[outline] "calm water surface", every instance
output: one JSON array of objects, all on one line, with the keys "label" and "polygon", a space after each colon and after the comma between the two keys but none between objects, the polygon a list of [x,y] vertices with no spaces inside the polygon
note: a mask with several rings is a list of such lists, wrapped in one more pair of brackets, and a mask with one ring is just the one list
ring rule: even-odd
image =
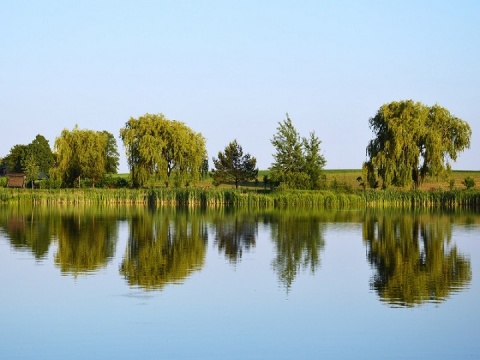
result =
[{"label": "calm water surface", "polygon": [[480,359],[480,215],[474,212],[364,211],[243,211],[184,209],[155,209],[128,207],[52,207],[27,208],[0,206],[0,359],[298,359]]}]

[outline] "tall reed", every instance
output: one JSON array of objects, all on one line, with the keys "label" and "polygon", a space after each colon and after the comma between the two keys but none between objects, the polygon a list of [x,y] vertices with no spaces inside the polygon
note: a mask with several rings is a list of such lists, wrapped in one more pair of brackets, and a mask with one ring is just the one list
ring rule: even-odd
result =
[{"label": "tall reed", "polygon": [[0,188],[0,203],[62,204],[148,204],[153,206],[176,205],[228,206],[266,208],[271,207],[350,208],[375,207],[400,207],[404,208],[441,207],[461,207],[480,208],[480,190],[454,190],[448,191],[442,190],[428,191],[380,190],[370,190],[353,192],[329,191],[275,191],[267,194],[250,191],[240,191],[233,189],[171,188],[128,189],[18,189]]}]

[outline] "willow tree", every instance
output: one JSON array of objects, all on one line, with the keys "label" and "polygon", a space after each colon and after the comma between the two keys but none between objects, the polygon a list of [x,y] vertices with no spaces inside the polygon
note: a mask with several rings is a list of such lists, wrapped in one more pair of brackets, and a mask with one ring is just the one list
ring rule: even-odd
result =
[{"label": "willow tree", "polygon": [[78,180],[79,184],[81,178],[86,178],[91,179],[93,185],[106,174],[107,166],[107,153],[109,136],[104,132],[99,132],[91,130],[82,130],[76,125],[72,131],[64,129],[59,137],[55,141],[55,149],[57,153],[57,170],[61,175],[64,185],[71,186]]},{"label": "willow tree", "polygon": [[390,185],[403,186],[419,186],[427,176],[440,176],[446,174],[450,169],[450,162],[456,160],[459,153],[470,146],[471,128],[466,122],[454,116],[446,109],[437,105],[429,107],[421,103],[410,100],[406,100],[382,105],[374,117],[369,119],[369,124],[375,136],[369,143],[366,149],[368,159],[364,164],[364,169],[371,185],[376,182],[377,177],[382,179],[384,189]]},{"label": "willow tree", "polygon": [[125,146],[133,187],[140,187],[144,185],[152,178],[163,180],[168,187],[173,179],[174,185],[186,184],[191,181],[199,181],[206,153],[205,140],[201,133],[196,133],[182,122],[166,119],[163,114],[146,114],[137,119],[131,118],[120,131],[120,136]]}]

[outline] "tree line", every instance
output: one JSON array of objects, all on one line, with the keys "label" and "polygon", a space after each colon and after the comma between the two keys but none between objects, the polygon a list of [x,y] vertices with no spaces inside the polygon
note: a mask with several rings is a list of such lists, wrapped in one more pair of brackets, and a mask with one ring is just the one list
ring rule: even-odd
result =
[{"label": "tree line", "polygon": [[[367,144],[366,153],[368,158],[363,165],[363,177],[358,179],[364,187],[370,188],[396,186],[418,187],[427,176],[440,176],[447,173],[460,152],[469,148],[472,131],[467,122],[454,116],[446,109],[438,105],[430,106],[410,100],[382,104],[374,117],[369,119],[369,125],[375,137]],[[136,188],[143,187],[153,183],[163,182],[167,187],[179,187],[197,183],[203,177],[211,175],[214,185],[233,182],[237,188],[241,182],[257,180],[258,170],[255,157],[245,152],[235,138],[213,159],[213,168],[209,169],[205,138],[182,122],[168,119],[162,114],[147,114],[136,118],[130,118],[120,130],[119,134],[125,148],[129,169],[129,186]],[[12,172],[24,172],[28,180],[33,181],[43,174],[49,178],[49,187],[71,187],[80,186],[82,180],[88,180],[91,186],[97,186],[110,174],[118,173],[119,155],[115,137],[107,131],[84,130],[75,126],[73,130],[64,129],[55,140],[53,152],[44,136],[38,135],[29,145],[15,145],[1,161],[2,168]],[[287,113],[286,118],[278,123],[275,133],[270,141],[275,149],[269,175],[262,180],[272,188],[317,190],[327,186],[324,171],[326,160],[321,151],[321,141],[313,131],[306,137],[301,137]],[[120,185],[127,185],[126,181]]]}]

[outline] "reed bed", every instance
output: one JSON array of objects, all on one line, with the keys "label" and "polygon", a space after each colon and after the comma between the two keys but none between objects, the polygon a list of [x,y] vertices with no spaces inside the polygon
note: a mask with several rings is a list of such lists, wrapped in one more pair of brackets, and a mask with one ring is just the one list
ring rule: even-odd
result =
[{"label": "reed bed", "polygon": [[394,190],[379,191],[369,190],[364,193],[366,205],[372,207],[383,207],[388,206],[409,208],[436,207],[440,206],[450,208],[459,207],[480,208],[480,191],[476,190],[436,190],[428,191],[414,190],[408,191]]},{"label": "reed bed", "polygon": [[227,206],[261,208],[280,207],[335,208],[390,207],[414,208],[437,207],[447,207],[452,208],[459,207],[480,208],[480,190],[457,190],[407,191],[394,189],[390,190],[371,190],[351,192],[331,191],[327,190],[319,191],[284,191],[265,193],[250,191],[239,191],[234,189],[170,188],[130,189],[36,189],[16,189],[0,188],[0,203],[61,204],[147,204],[152,206],[175,205]]}]

